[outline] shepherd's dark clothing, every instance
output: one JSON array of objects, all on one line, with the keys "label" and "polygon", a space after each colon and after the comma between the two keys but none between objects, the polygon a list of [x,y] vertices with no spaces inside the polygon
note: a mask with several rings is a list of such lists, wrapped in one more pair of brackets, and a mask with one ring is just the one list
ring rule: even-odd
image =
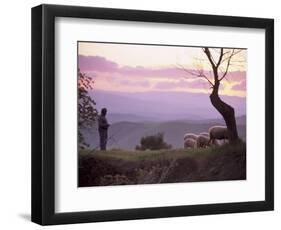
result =
[{"label": "shepherd's dark clothing", "polygon": [[98,128],[100,139],[100,149],[102,150],[106,150],[106,146],[108,137],[108,129],[109,125],[105,116],[104,115],[100,115],[98,121]]}]

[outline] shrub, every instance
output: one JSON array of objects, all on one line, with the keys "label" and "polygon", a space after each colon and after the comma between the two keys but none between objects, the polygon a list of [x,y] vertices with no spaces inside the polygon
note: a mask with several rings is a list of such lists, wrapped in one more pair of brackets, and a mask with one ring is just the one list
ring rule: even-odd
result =
[{"label": "shrub", "polygon": [[169,149],[173,148],[172,147],[171,145],[166,143],[164,140],[164,134],[162,133],[157,133],[156,135],[146,136],[141,138],[140,143],[141,144],[136,146],[136,150],[141,150],[143,151],[148,149],[151,150]]}]

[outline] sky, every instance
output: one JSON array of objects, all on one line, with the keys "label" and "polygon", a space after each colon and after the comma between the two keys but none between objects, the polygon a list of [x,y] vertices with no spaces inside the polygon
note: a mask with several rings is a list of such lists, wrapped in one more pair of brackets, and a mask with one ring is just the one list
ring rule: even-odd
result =
[{"label": "sky", "polygon": [[[126,92],[130,93],[135,92],[174,92],[203,93],[208,94],[211,92],[210,85],[206,79],[197,76],[200,71],[212,82],[213,78],[210,62],[208,60],[201,47],[140,45],[134,44],[116,44],[110,43],[78,42],[78,63],[80,71],[85,73],[93,78],[94,82],[94,88],[98,90],[103,90],[111,92]],[[220,92],[221,95],[229,96],[246,97],[246,80],[247,58],[247,50],[240,50],[238,54],[234,56],[228,70],[228,73],[225,79],[221,81]],[[210,50],[216,62],[218,59],[219,49],[210,49]],[[227,63],[225,59],[220,69],[221,74],[225,71]],[[224,50],[230,53],[228,49]]]}]

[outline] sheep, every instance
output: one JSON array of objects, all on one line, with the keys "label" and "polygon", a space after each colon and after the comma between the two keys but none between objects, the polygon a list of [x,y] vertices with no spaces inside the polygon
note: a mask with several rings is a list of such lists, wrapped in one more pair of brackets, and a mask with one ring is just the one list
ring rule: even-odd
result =
[{"label": "sheep", "polygon": [[[210,139],[209,134],[207,133],[200,133],[197,139],[197,148],[204,148],[210,146],[211,146],[211,143],[209,143]],[[215,139],[214,141],[213,139],[212,145],[213,145],[216,146],[220,146],[221,144],[219,140]]]},{"label": "sheep", "polygon": [[228,139],[228,130],[226,126],[214,126],[209,129],[209,131],[210,139],[208,144],[214,144],[215,142],[215,140],[223,140]]},{"label": "sheep", "polygon": [[217,146],[221,146],[225,144],[226,143],[228,143],[228,140],[223,139],[225,140],[221,140],[215,139],[214,141],[214,145]]},{"label": "sheep", "polygon": [[197,135],[193,133],[186,133],[184,136],[184,140],[188,139],[189,138],[195,140],[197,140],[198,135]]},{"label": "sheep", "polygon": [[209,133],[207,132],[203,132],[198,135],[200,135],[204,136],[209,137]]},{"label": "sheep", "polygon": [[195,140],[191,138],[188,138],[184,140],[184,147],[185,149],[192,148],[196,148],[196,140]]},{"label": "sheep", "polygon": [[197,147],[200,148],[204,148],[208,146],[209,146],[209,134],[208,136],[206,135],[199,135],[197,139]]}]

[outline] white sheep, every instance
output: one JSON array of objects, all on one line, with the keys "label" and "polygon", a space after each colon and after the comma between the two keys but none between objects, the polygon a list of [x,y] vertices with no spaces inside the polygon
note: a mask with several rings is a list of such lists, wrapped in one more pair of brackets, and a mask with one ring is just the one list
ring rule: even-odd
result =
[{"label": "white sheep", "polygon": [[209,137],[209,133],[205,132],[201,132],[203,133],[198,134],[204,136]]},{"label": "white sheep", "polygon": [[208,136],[206,135],[199,135],[197,139],[197,148],[204,148],[208,146],[209,146],[209,134]]},{"label": "white sheep", "polygon": [[192,148],[196,148],[196,140],[195,140],[191,138],[188,138],[184,140],[184,147],[185,149]]},{"label": "white sheep", "polygon": [[197,140],[198,135],[197,135],[193,133],[186,133],[184,136],[184,141],[189,138],[190,139]]},{"label": "white sheep", "polygon": [[[211,146],[211,143],[209,143],[210,139],[210,137],[208,133],[200,133],[197,139],[197,148],[204,148],[210,146]],[[213,139],[212,145],[215,145],[213,146],[218,146],[222,145],[220,141],[222,140],[219,140],[215,139],[214,141]]]},{"label": "white sheep", "polygon": [[209,133],[210,139],[208,144],[215,144],[216,141],[214,140],[223,140],[228,139],[228,130],[226,126],[214,126],[209,129]]}]

